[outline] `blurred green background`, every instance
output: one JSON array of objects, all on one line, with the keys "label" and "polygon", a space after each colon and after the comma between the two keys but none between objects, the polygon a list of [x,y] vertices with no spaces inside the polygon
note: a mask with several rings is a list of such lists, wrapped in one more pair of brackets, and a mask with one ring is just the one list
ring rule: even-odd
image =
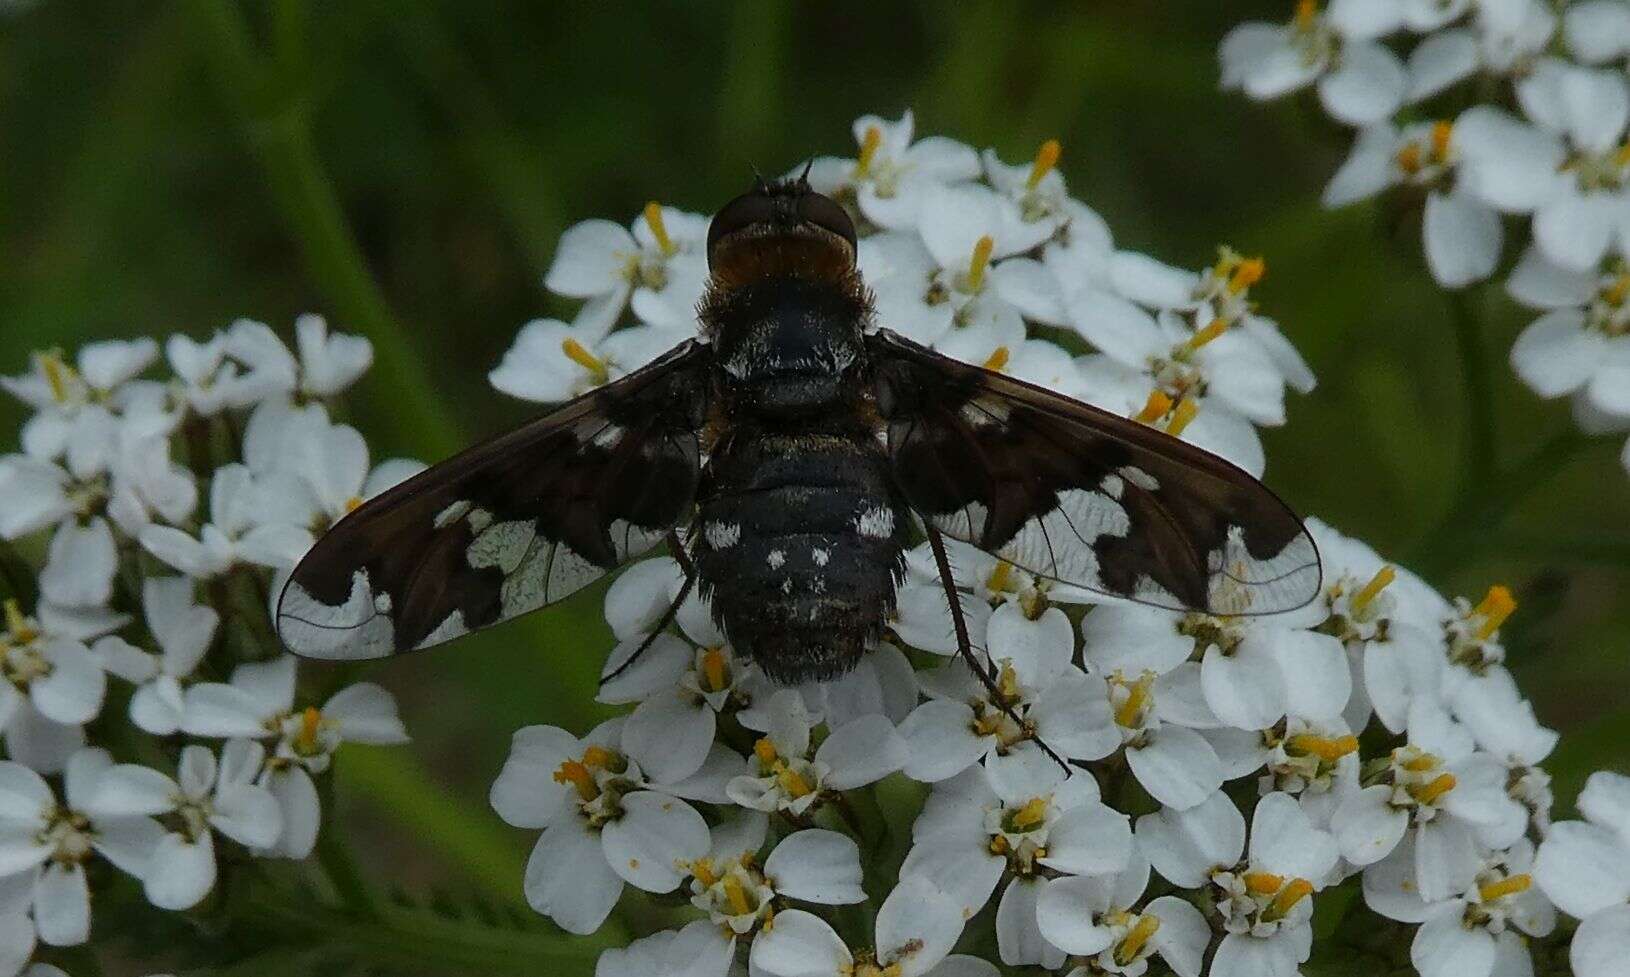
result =
[{"label": "blurred green background", "polygon": [[[1425,277],[1409,215],[1381,205],[1323,213],[1316,200],[1350,138],[1298,99],[1264,106],[1218,91],[1214,46],[1235,21],[1288,16],[1290,3],[1140,0],[1111,3],[655,3],[639,5],[417,0],[45,2],[0,17],[0,372],[23,372],[31,351],[110,336],[205,333],[246,315],[284,330],[307,309],[376,339],[381,362],[352,398],[352,418],[380,452],[434,460],[534,413],[488,388],[485,377],[525,319],[570,311],[540,286],[560,231],[584,217],[632,218],[649,198],[705,212],[745,186],[751,164],[778,173],[812,153],[852,154],[851,119],[915,108],[919,127],[1025,160],[1044,138],[1060,138],[1070,188],[1109,219],[1120,245],[1198,268],[1222,241],[1267,258],[1270,274],[1254,292],[1316,368],[1320,389],[1291,401],[1289,426],[1268,433],[1269,481],[1298,506],[1422,569],[1447,593],[1477,597],[1494,581],[1512,584],[1523,606],[1506,630],[1512,666],[1546,722],[1566,732],[1553,769],[1570,793],[1591,766],[1621,763],[1630,726],[1630,608],[1618,598],[1630,575],[1630,480],[1615,460],[1621,439],[1574,442],[1565,404],[1542,403],[1514,382],[1505,355],[1527,315],[1492,285],[1452,302]],[[594,592],[528,621],[374,673],[400,694],[417,745],[393,752],[352,747],[339,761],[349,826],[381,876],[407,885],[476,886],[517,899],[528,834],[506,830],[484,804],[513,728],[544,721],[582,729],[602,712],[589,701],[607,641]],[[13,432],[25,413],[0,403],[0,431]]]}]

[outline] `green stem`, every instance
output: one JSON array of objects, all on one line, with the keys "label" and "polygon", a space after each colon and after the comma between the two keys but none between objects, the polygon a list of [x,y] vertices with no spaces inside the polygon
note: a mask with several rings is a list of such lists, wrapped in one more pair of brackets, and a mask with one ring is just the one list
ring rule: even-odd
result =
[{"label": "green stem", "polygon": [[1462,476],[1462,485],[1475,488],[1486,482],[1495,470],[1497,449],[1497,424],[1494,393],[1488,363],[1487,348],[1478,310],[1477,293],[1474,288],[1450,292],[1451,317],[1466,399],[1466,410],[1463,429],[1465,467]]},{"label": "green stem", "polygon": [[[405,329],[393,316],[346,221],[334,187],[320,161],[311,134],[308,113],[291,80],[282,77],[256,49],[241,9],[230,0],[187,0],[220,85],[261,164],[269,188],[302,252],[308,271],[342,318],[346,328],[366,335],[374,344],[375,360],[370,381],[376,389],[391,391],[392,409],[384,415],[396,421],[396,441],[416,446],[435,457],[450,455],[463,441],[448,412],[440,408],[430,378]],[[282,45],[293,44],[289,27],[275,32]],[[301,23],[301,18],[284,10],[279,24]],[[288,61],[300,64],[300,56],[291,54]]]},{"label": "green stem", "polygon": [[330,776],[322,787],[324,819],[317,841],[316,857],[347,910],[361,919],[373,921],[379,919],[379,908],[351,853],[348,840],[343,832],[336,801],[335,777]]}]

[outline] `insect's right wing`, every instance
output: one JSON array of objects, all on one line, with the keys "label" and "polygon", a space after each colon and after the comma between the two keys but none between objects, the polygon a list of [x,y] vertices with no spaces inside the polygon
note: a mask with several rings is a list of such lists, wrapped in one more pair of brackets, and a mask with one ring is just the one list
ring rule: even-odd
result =
[{"label": "insect's right wing", "polygon": [[699,431],[705,417],[710,347],[690,340],[634,374],[578,398],[517,430],[476,446],[387,491],[336,522],[296,567],[279,600],[275,623],[282,642],[297,655],[325,659],[373,658],[432,646],[559,601],[657,542],[691,515],[700,471]]}]

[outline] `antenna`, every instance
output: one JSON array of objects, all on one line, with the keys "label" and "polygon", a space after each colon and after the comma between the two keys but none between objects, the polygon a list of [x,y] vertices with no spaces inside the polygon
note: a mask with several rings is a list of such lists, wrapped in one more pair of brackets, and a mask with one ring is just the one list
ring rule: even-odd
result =
[{"label": "antenna", "polygon": [[810,190],[808,176],[812,169],[814,157],[812,156],[807,159],[806,164],[798,179],[798,182],[803,190]]}]

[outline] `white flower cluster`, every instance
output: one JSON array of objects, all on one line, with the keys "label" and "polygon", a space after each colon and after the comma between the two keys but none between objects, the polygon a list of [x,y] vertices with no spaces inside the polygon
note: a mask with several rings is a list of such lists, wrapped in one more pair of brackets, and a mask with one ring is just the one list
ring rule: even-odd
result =
[{"label": "white flower cluster", "polygon": [[[735,650],[694,592],[640,659],[628,661],[681,592],[682,570],[666,556],[635,564],[610,587],[604,613],[620,643],[607,660],[601,700],[634,708],[581,738],[549,725],[520,730],[490,800],[508,823],[541,831],[524,879],[529,903],[573,934],[597,931],[628,887],[688,898],[692,921],[603,954],[597,975],[802,977],[987,977],[1006,967],[1039,967],[1057,975],[1144,974],[1154,956],[1179,977],[1291,975],[1316,952],[1310,920],[1316,893],[1341,885],[1360,892],[1370,928],[1395,925],[1411,962],[1426,977],[1532,973],[1529,943],[1559,932],[1556,908],[1583,920],[1572,953],[1580,977],[1615,975],[1630,947],[1630,782],[1601,775],[1581,803],[1591,823],[1551,825],[1549,779],[1538,766],[1555,745],[1503,665],[1500,629],[1516,602],[1502,586],[1475,603],[1445,600],[1419,579],[1315,519],[1326,585],[1316,602],[1293,613],[1248,618],[1172,613],[1114,601],[1027,574],[1001,558],[951,542],[955,582],[978,652],[997,677],[993,695],[956,655],[950,611],[926,545],[910,552],[889,637],[838,680],[780,689]],[[1190,273],[1114,247],[1104,222],[1064,190],[1055,142],[1022,167],[941,137],[913,140],[911,115],[894,122],[868,116],[856,122],[857,158],[815,160],[810,182],[850,207],[861,230],[860,261],[882,323],[952,355],[1079,397],[1200,443],[1260,473],[1264,460],[1254,426],[1284,422],[1284,388],[1312,389],[1309,368],[1249,298],[1266,265],[1225,248],[1216,266]],[[567,231],[547,285],[588,301],[577,321],[528,324],[492,382],[508,392],[550,400],[606,382],[689,333],[706,221],[652,204],[632,229],[593,220]],[[1357,109],[1351,74],[1389,57],[1381,47],[1353,48],[1311,13],[1292,30],[1318,30],[1333,65],[1321,89],[1332,104]],[[1079,356],[1047,338],[1063,330],[1091,347]],[[640,324],[612,328],[630,304]]]},{"label": "white flower cluster", "polygon": [[[1630,46],[1630,5],[1622,0],[1330,0],[1298,0],[1289,24],[1244,23],[1231,30],[1220,46],[1223,86],[1265,101],[1313,84],[1331,117],[1358,129],[1351,153],[1324,190],[1324,205],[1338,207],[1388,191],[1421,200],[1424,254],[1434,279],[1448,289],[1485,281],[1500,268],[1508,228],[1518,228],[1522,253],[1505,281],[1510,297],[1545,314],[1524,330],[1511,351],[1511,364],[1521,380],[1543,398],[1571,397],[1578,425],[1588,434],[1630,431],[1630,140],[1630,82],[1625,75]],[[1630,470],[1629,442],[1621,458]]]},{"label": "white flower cluster", "polygon": [[[0,743],[0,977],[22,973],[38,942],[71,947],[90,938],[93,862],[104,861],[138,881],[152,905],[173,910],[196,906],[215,885],[220,844],[263,858],[303,858],[313,850],[321,817],[316,783],[342,740],[390,744],[407,739],[390,694],[375,684],[355,684],[316,704],[297,695],[295,665],[269,633],[268,597],[317,534],[363,499],[422,466],[391,461],[370,470],[366,444],[355,429],[331,421],[323,402],[347,389],[372,363],[366,339],[329,333],[323,319],[308,315],[296,323],[297,353],[260,322],[239,321],[203,344],[175,334],[163,346],[170,376],[146,380],[161,354],[155,340],[94,342],[70,360],[55,350],[34,355],[32,371],[0,382],[35,410],[21,431],[21,453],[0,456],[0,533],[6,566],[0,574]],[[37,963],[27,974],[61,973]]]}]

